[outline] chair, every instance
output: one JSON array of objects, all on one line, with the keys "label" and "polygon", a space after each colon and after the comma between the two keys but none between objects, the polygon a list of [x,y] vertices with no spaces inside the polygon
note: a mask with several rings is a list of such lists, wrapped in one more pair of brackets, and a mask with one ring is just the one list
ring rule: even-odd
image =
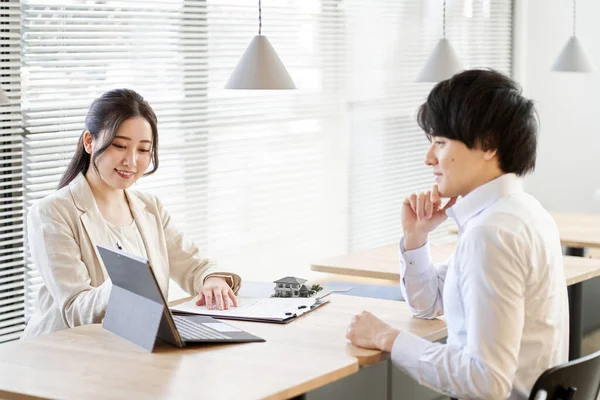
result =
[{"label": "chair", "polygon": [[596,400],[600,391],[600,350],[594,353],[549,369],[542,373],[536,382],[530,395],[529,400]]}]

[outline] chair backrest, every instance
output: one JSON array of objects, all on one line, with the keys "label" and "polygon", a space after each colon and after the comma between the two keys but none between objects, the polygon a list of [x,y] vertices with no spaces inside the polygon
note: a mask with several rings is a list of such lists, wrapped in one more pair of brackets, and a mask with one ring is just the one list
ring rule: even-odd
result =
[{"label": "chair backrest", "polygon": [[546,370],[537,380],[533,388],[529,399],[534,400],[539,392],[546,391],[548,400],[581,400],[596,399],[600,391],[600,351],[589,355]]}]

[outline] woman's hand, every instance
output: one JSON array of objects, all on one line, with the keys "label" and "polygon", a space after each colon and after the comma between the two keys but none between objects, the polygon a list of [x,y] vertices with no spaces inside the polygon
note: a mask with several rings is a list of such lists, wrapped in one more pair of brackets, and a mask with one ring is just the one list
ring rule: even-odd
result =
[{"label": "woman's hand", "polygon": [[433,190],[419,193],[414,193],[404,199],[402,211],[402,226],[404,234],[404,244],[406,250],[411,250],[420,247],[426,243],[429,232],[433,231],[438,226],[447,219],[446,210],[455,204],[457,197],[453,197],[444,207],[441,207],[441,200],[437,185],[434,185]]},{"label": "woman's hand", "polygon": [[209,276],[205,280],[198,299],[196,303],[199,306],[206,305],[207,309],[213,309],[215,305],[218,310],[227,310],[230,306],[230,299],[233,306],[237,307],[238,303],[237,299],[233,291],[227,283],[226,278],[214,276]]}]

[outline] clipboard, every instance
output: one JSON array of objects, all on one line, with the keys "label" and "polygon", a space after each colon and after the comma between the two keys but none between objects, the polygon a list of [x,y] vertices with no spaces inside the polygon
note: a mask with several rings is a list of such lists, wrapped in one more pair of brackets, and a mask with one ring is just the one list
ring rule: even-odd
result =
[{"label": "clipboard", "polygon": [[[329,299],[317,298],[250,298],[238,297],[240,307],[233,307],[228,310],[209,310],[204,306],[195,306],[196,298],[184,303],[170,307],[172,314],[189,315],[203,315],[213,317],[213,318],[246,321],[282,324],[286,324],[328,303]],[[280,303],[279,307],[276,303]]]}]

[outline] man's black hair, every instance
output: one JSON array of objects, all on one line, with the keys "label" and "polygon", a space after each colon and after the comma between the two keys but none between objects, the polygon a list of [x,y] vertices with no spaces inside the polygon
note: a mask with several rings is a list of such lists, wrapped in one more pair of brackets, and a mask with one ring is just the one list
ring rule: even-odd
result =
[{"label": "man's black hair", "polygon": [[522,96],[522,89],[514,80],[496,71],[484,69],[465,70],[438,84],[429,93],[427,100],[419,109],[417,119],[430,141],[432,137],[442,137],[463,142],[469,149],[480,148],[485,151],[496,150],[501,170],[507,173],[513,173],[522,176],[534,170],[536,158],[538,126],[538,120],[533,101]]}]

